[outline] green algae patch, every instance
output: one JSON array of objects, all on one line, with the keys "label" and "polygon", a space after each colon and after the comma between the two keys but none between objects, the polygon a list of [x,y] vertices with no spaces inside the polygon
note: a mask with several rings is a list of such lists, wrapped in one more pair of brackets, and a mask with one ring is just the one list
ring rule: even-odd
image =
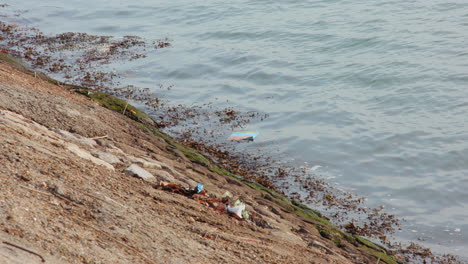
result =
[{"label": "green algae patch", "polygon": [[120,113],[125,115],[132,119],[144,124],[155,125],[155,121],[145,113],[141,111],[124,100],[118,98],[114,96],[97,91],[88,89],[79,89],[75,91],[90,98],[99,103],[103,106],[109,109]]},{"label": "green algae patch", "polygon": [[0,61],[4,62],[15,68],[20,71],[44,80],[48,81],[53,80],[45,74],[41,72],[37,71],[34,70],[29,67],[26,62],[25,62],[20,58],[13,56],[12,55],[0,52]]},{"label": "green algae patch", "polygon": [[188,148],[182,145],[181,144],[178,148],[189,160],[198,164],[203,165],[209,168],[212,167],[209,165],[211,165],[210,161],[203,155],[197,151],[193,149]]},{"label": "green algae patch", "polygon": [[360,249],[366,253],[375,257],[378,259],[380,259],[380,261],[389,264],[403,264],[406,262],[397,261],[394,257],[390,256],[383,252],[381,252],[365,246],[361,246]]},{"label": "green algae patch", "polygon": [[192,148],[185,146],[178,142],[168,135],[154,127],[154,126],[142,124],[141,126],[149,131],[155,135],[163,139],[172,148],[168,148],[168,151],[174,152],[174,148],[179,151],[189,160],[193,162],[204,166],[214,172],[225,175],[232,176],[233,174],[223,169],[222,169],[215,165],[206,157],[198,151]]},{"label": "green algae patch", "polygon": [[303,204],[296,200],[292,200],[292,204],[301,209],[310,213],[310,214],[314,214],[318,216],[319,217],[324,218],[328,220],[329,220],[328,218],[323,215],[320,211],[313,209]]},{"label": "green algae patch", "polygon": [[[344,247],[343,240],[348,241],[349,243],[349,241],[346,236],[347,234],[344,233],[340,230],[333,226],[325,226],[317,224],[315,226],[317,230],[321,236],[334,242],[337,246],[340,245],[340,247]],[[354,244],[356,243],[351,243]]]},{"label": "green algae patch", "polygon": [[345,241],[346,241],[353,245],[359,247],[363,251],[375,257],[388,264],[402,264],[404,263],[387,254],[387,251],[383,247],[376,244],[362,237],[358,236],[353,236],[342,231],[333,226],[324,226],[316,224],[315,226],[320,235],[325,238],[332,241],[337,247],[342,248],[346,247]]},{"label": "green algae patch", "polygon": [[294,213],[304,218],[314,221],[318,222],[324,225],[330,226],[332,225],[329,221],[329,220],[315,213],[314,210],[309,209],[305,210],[300,208],[295,207],[294,209]]},{"label": "green algae patch", "polygon": [[275,191],[270,189],[256,182],[250,181],[243,179],[240,180],[247,185],[252,188],[260,191],[270,195],[272,198],[270,199],[275,199],[280,200],[286,202],[291,202],[287,198]]},{"label": "green algae patch", "polygon": [[4,53],[0,53],[0,61],[6,62],[8,64],[17,68],[25,70],[26,69],[30,70],[29,69],[24,61],[19,58],[13,56],[9,54]]},{"label": "green algae patch", "polygon": [[382,262],[389,264],[405,264],[406,262],[395,258],[389,255],[388,254],[385,248],[372,242],[371,241],[360,236],[348,234],[332,226],[328,226],[314,225],[321,236],[332,241],[337,247],[342,248],[346,247],[345,241],[356,246],[360,249],[366,253],[375,257]]},{"label": "green algae patch", "polygon": [[273,190],[269,189],[262,185],[256,182],[249,181],[242,179],[240,180],[253,189],[258,190],[262,192],[262,198],[274,202],[288,212],[293,213],[305,219],[313,221],[328,226],[332,225],[326,217],[325,217],[319,212],[310,208],[303,204],[297,201],[291,200],[287,198],[283,195]]},{"label": "green algae patch", "polygon": [[320,235],[325,238],[331,240],[334,238],[336,238],[336,234],[333,233],[330,228],[319,226],[321,225],[315,225],[316,228]]},{"label": "green algae patch", "polygon": [[317,224],[315,226],[320,235],[325,238],[332,241],[337,247],[342,248],[346,247],[344,240],[357,247],[366,253],[375,257],[383,263],[392,264],[405,264],[405,262],[401,260],[395,258],[387,254],[387,252],[385,248],[374,243],[362,237],[355,235],[353,236],[342,231],[333,226],[324,226]]},{"label": "green algae patch", "polygon": [[178,142],[168,135],[152,126],[143,126],[155,135],[165,140],[165,142],[182,153],[187,159],[195,163],[202,165],[206,167],[213,172],[217,173],[221,175],[224,175],[238,179],[241,179],[234,174],[216,165],[212,162],[200,152],[192,148],[186,146]]},{"label": "green algae patch", "polygon": [[229,176],[237,179],[241,178],[239,177],[238,177],[234,174],[226,170],[215,165],[212,165],[212,167],[210,167],[210,170],[216,173],[223,175]]},{"label": "green algae patch", "polygon": [[358,243],[359,243],[366,246],[367,247],[375,250],[381,252],[386,252],[385,248],[374,243],[369,240],[357,235],[354,237]]},{"label": "green algae patch", "polygon": [[[168,135],[166,133],[162,132],[153,126],[141,124],[142,127],[149,131],[153,134],[163,139],[168,145],[177,150],[181,153],[189,160],[195,163],[202,165],[206,167],[210,170],[214,172],[219,174],[237,178],[235,175],[228,171],[219,167],[211,162],[210,160],[198,151],[192,148],[185,146],[178,142]],[[169,149],[167,150],[175,154],[173,149]]]},{"label": "green algae patch", "polygon": [[163,133],[158,130],[158,131],[154,133],[155,135],[159,136],[163,134],[166,135],[161,137],[171,146],[179,151],[189,160],[193,162],[204,166],[210,169],[213,167],[212,164],[208,158],[207,158],[202,154],[196,150],[183,145],[179,143],[166,134]]}]

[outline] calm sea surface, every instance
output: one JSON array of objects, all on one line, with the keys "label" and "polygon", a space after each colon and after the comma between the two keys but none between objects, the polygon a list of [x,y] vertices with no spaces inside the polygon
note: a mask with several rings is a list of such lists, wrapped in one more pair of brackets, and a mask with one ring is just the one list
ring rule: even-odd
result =
[{"label": "calm sea surface", "polygon": [[322,166],[315,171],[341,188],[369,197],[369,205],[385,204],[388,211],[407,219],[403,232],[396,234],[401,239],[423,240],[422,244],[432,247],[436,251],[468,256],[468,0],[363,1],[300,1],[242,0],[228,1],[212,0],[198,1],[176,0],[167,1],[147,0],[134,1],[20,0],[6,2],[13,8],[26,11],[15,17],[4,18],[6,21],[36,27],[49,34],[73,31],[115,36],[136,35],[151,39],[169,38],[174,47],[151,52],[147,58],[119,66],[118,70],[125,73],[128,82],[143,87],[154,87],[160,83],[176,86],[165,96],[173,102],[186,104],[214,102],[221,107],[226,100],[239,109],[259,110],[270,114],[270,119],[247,128],[259,130],[261,135],[256,142],[277,157],[287,157],[292,164],[309,167]]}]

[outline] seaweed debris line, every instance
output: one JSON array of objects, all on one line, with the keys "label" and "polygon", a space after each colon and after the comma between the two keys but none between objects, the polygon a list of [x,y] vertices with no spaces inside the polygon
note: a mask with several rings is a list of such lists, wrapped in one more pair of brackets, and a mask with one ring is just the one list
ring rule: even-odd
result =
[{"label": "seaweed debris line", "polygon": [[318,212],[261,185],[207,165],[191,162],[186,155],[201,154],[180,144],[161,132],[145,114],[134,108],[122,115],[126,103],[111,96],[90,96],[86,89],[57,83],[43,74],[36,74],[2,52],[0,66],[0,162],[0,255],[0,263],[247,263],[405,263],[400,259],[393,257],[386,249],[362,238],[340,231]]}]

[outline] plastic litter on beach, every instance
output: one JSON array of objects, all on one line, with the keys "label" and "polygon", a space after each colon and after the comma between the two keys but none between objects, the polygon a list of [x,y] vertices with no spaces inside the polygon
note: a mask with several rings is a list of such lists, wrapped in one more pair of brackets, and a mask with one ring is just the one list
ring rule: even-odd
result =
[{"label": "plastic litter on beach", "polygon": [[231,133],[229,137],[226,139],[229,141],[238,141],[243,140],[252,141],[261,133],[257,132],[239,131],[240,132],[235,132]]},{"label": "plastic litter on beach", "polygon": [[161,182],[159,185],[159,187],[163,190],[171,192],[180,194],[185,196],[189,196],[193,194],[194,194],[194,190],[185,188],[182,185],[178,184],[173,184],[165,182]]},{"label": "plastic litter on beach", "polygon": [[221,196],[224,197],[233,198],[233,195],[228,191],[227,191]]},{"label": "plastic litter on beach", "polygon": [[249,217],[249,215],[245,208],[246,208],[245,204],[239,200],[236,200],[232,205],[228,205],[226,209],[227,209],[228,212],[235,215],[241,219],[248,219]]},{"label": "plastic litter on beach", "polygon": [[156,188],[164,190],[170,192],[179,194],[190,198],[200,203],[205,205],[211,209],[218,214],[224,214],[228,213],[234,216],[238,219],[241,220],[245,219],[246,220],[250,218],[250,216],[246,209],[245,204],[239,200],[233,202],[233,195],[228,191],[225,192],[221,198],[219,198],[213,195],[208,195],[203,188],[204,187],[202,183],[198,183],[196,187],[192,189],[186,188],[179,184],[173,184],[165,182],[161,182]]},{"label": "plastic litter on beach", "polygon": [[194,190],[194,192],[198,194],[202,192],[203,191],[203,187],[204,187],[202,183],[198,183]]}]

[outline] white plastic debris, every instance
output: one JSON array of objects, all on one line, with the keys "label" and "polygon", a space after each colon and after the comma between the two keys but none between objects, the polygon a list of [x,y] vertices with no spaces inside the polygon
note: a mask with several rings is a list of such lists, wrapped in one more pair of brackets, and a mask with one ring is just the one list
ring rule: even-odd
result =
[{"label": "white plastic debris", "polygon": [[243,218],[242,213],[245,209],[245,204],[241,203],[243,204],[239,204],[241,205],[231,207],[230,205],[227,206],[227,210],[228,212],[236,215],[240,218],[242,219]]},{"label": "white plastic debris", "polygon": [[226,209],[229,213],[237,215],[240,219],[248,219],[249,217],[249,215],[246,209],[246,207],[244,203],[239,200],[236,200],[232,206],[230,205],[227,206]]}]

